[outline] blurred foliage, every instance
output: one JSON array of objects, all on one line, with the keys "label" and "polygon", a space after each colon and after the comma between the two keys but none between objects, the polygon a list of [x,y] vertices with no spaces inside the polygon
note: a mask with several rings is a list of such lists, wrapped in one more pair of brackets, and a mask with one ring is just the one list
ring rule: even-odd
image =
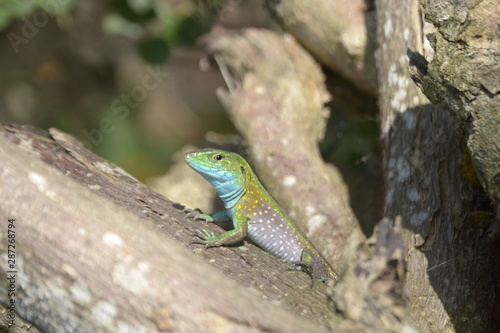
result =
[{"label": "blurred foliage", "polygon": [[[205,27],[192,1],[182,1],[171,7],[171,3],[162,3],[150,0],[113,0],[109,6],[111,11],[103,21],[103,29],[107,34],[121,36],[134,40],[137,53],[143,61],[153,64],[162,64],[167,62],[172,48],[182,45],[189,45],[193,46],[200,35],[208,31],[209,27]],[[120,126],[104,140],[102,145],[96,147],[97,152],[131,172],[140,180],[144,180],[151,176],[164,173],[171,161],[170,157],[181,145],[186,144],[173,135],[158,141],[147,133],[141,133],[133,114],[119,122]]]},{"label": "blurred foliage", "polygon": [[[201,11],[190,1],[184,1],[173,10],[165,10],[165,6],[159,9],[156,1],[150,0],[114,0],[109,3],[110,13],[102,23],[104,31],[109,34],[120,35],[128,38],[137,39],[137,48],[139,53],[145,61],[156,63],[164,62],[167,58],[169,49],[175,45],[192,45],[201,34],[208,31],[206,15],[200,15]],[[50,16],[68,12],[74,7],[76,0],[67,0],[63,1],[57,0],[0,0],[0,30],[5,29],[14,19],[25,18],[39,10],[46,11]],[[214,8],[222,7],[221,1],[214,1]]]},{"label": "blurred foliage", "polygon": [[42,10],[51,15],[68,12],[73,7],[75,0],[67,0],[63,1],[47,0],[0,0],[0,30],[4,29],[15,19],[27,17],[37,10]]},{"label": "blurred foliage", "polygon": [[326,161],[334,161],[337,165],[354,167],[360,169],[365,169],[367,160],[379,155],[379,131],[378,124],[375,117],[365,116],[353,116],[346,113],[341,110],[332,107],[331,115],[328,121],[326,134],[324,139],[320,144],[320,149]]},{"label": "blurred foliage", "polygon": [[[235,14],[238,21],[247,14],[248,2],[241,0],[191,0],[169,1],[141,0],[110,0],[105,2],[81,0],[0,0],[0,30],[8,31],[17,21],[17,26],[12,31],[19,34],[36,11],[45,11],[52,19],[39,35],[29,46],[43,47],[45,52],[40,58],[36,51],[21,54],[34,64],[19,63],[13,66],[5,63],[2,86],[9,87],[9,94],[20,95],[15,100],[32,101],[31,120],[17,119],[41,127],[55,126],[76,136],[96,153],[121,166],[140,180],[165,172],[170,162],[170,156],[182,146],[187,138],[203,138],[204,130],[232,133],[233,129],[217,105],[208,105],[206,94],[212,94],[210,86],[219,84],[202,77],[195,60],[187,53],[182,53],[182,69],[166,67],[170,71],[186,75],[173,78],[183,90],[178,93],[191,102],[182,106],[164,105],[158,113],[144,113],[144,109],[130,107],[127,116],[120,118],[113,111],[113,104],[138,86],[147,74],[144,68],[170,63],[173,49],[187,47],[193,48],[198,37],[210,30],[212,24]],[[323,156],[340,167],[354,169],[361,172],[371,168],[371,157],[379,156],[377,120],[350,116],[332,106],[332,113],[325,138],[320,146]],[[134,50],[141,61],[134,60],[128,73],[124,74],[118,70],[120,54],[102,58],[90,65],[80,59],[86,56],[83,52],[99,46],[99,42],[88,46],[80,43],[92,43],[102,35],[106,35],[105,41],[124,40],[129,50]],[[86,24],[93,24],[90,34],[69,32],[72,20],[80,19],[87,16]],[[110,119],[115,129],[106,133],[101,126],[102,119]],[[195,109],[188,117],[183,111],[182,107]],[[27,110],[26,103],[20,103],[17,110]],[[72,67],[67,66],[68,60],[63,57],[73,58]],[[184,135],[178,133],[188,131],[199,133]],[[158,135],[158,126],[164,126],[165,121],[170,128],[160,128]],[[87,39],[71,40],[85,35]],[[157,126],[154,130],[150,127],[152,122]],[[27,67],[35,68],[34,74]],[[87,13],[99,13],[95,17]],[[57,50],[65,52],[62,56]],[[21,89],[24,85],[30,89]]]},{"label": "blurred foliage", "polygon": [[163,63],[167,59],[169,52],[169,45],[164,39],[155,37],[149,37],[145,39],[140,41],[139,41],[137,45],[137,49],[141,57],[146,61],[152,63]]},{"label": "blurred foliage", "polygon": [[137,51],[144,60],[151,63],[161,63],[166,61],[168,57],[170,49],[174,46],[179,45],[193,45],[198,37],[203,33],[208,31],[208,27],[204,26],[197,10],[193,3],[189,1],[184,1],[174,9],[165,10],[165,7],[159,8],[156,2],[151,0],[115,0],[110,3],[111,12],[107,17],[103,23],[104,31],[109,34],[120,35],[137,40]]},{"label": "blurred foliage", "polygon": [[[33,88],[15,101],[26,100],[33,91],[40,92],[34,99],[37,105],[31,109],[30,118],[16,118],[22,108],[22,103],[14,110],[0,111],[0,121],[17,121],[41,127],[57,127],[74,135],[85,143],[87,147],[107,159],[121,166],[141,180],[165,172],[172,153],[185,143],[174,131],[160,137],[144,126],[144,116],[138,108],[132,107],[128,116],[119,119],[112,113],[112,104],[124,94],[130,94],[131,90],[147,76],[144,68],[167,64],[172,48],[179,46],[194,46],[196,39],[210,28],[193,1],[187,0],[172,2],[145,0],[113,0],[104,2],[81,0],[0,0],[0,30],[23,38],[19,48],[24,62],[17,62],[16,58],[5,58],[4,61],[16,61],[12,66],[4,62],[4,78],[0,84],[8,89],[9,96],[21,91],[15,87],[24,84]],[[120,57],[95,58],[93,67],[82,61],[86,55],[78,53],[85,50],[86,45],[79,44],[85,39],[70,41],[78,34],[71,34],[72,20],[82,20],[83,16],[88,24],[95,24],[91,33],[82,33],[83,39],[90,35],[93,42],[100,37],[96,32],[101,25],[104,35],[128,40],[123,44],[132,45],[138,57],[147,64],[132,61],[133,67],[125,74],[117,74],[119,64],[102,62],[108,59],[114,60]],[[41,68],[46,68],[48,64],[54,64],[61,82],[49,82],[42,75],[23,83]],[[104,119],[111,119],[115,129],[107,133],[101,130],[100,122]],[[38,28],[33,37],[26,38],[23,34],[28,25]],[[48,18],[41,27],[35,24],[37,12]],[[37,57],[37,50],[44,42],[48,44],[41,57]],[[27,43],[36,51],[25,52]],[[57,51],[53,47],[55,38],[59,38]],[[169,115],[165,109],[166,120],[179,115]],[[57,101],[46,105],[42,102],[51,99]],[[100,46],[96,43],[88,46],[88,50]],[[64,61],[64,57],[72,57],[71,61]],[[98,13],[92,23],[93,13]],[[188,61],[182,66],[190,66]],[[76,80],[68,82],[73,76]],[[137,117],[143,116],[142,122]],[[183,68],[184,72],[191,69]],[[207,115],[213,110],[207,110]]]},{"label": "blurred foliage", "polygon": [[150,0],[115,0],[110,3],[110,7],[118,14],[128,21],[136,23],[143,23],[155,18],[157,16],[154,2]]},{"label": "blurred foliage", "polygon": [[[197,38],[209,28],[205,23],[204,16],[200,14],[200,10],[192,3],[187,1],[172,10],[167,10],[163,7],[159,8],[156,1],[151,0],[114,0],[109,3],[110,13],[102,23],[104,32],[137,40],[137,51],[144,60],[153,63],[166,62],[171,46],[193,44]],[[63,1],[53,0],[0,0],[0,30],[7,28],[13,20],[26,18],[38,10],[44,11],[50,15],[55,15],[68,12],[74,7],[76,0],[67,0]],[[219,1],[214,1],[220,6]]]},{"label": "blurred foliage", "polygon": [[324,139],[320,144],[320,149],[324,159],[329,162],[334,164],[340,172],[349,189],[350,204],[361,225],[363,232],[368,236],[372,234],[374,226],[380,219],[382,193],[381,172],[381,155],[378,123],[374,115],[360,115],[350,114],[338,108],[331,102],[331,114],[328,120],[326,133]]}]

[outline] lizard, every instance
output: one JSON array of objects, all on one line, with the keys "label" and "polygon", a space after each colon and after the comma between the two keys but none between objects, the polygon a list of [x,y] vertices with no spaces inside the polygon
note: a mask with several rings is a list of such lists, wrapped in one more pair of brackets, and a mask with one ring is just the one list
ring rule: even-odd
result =
[{"label": "lizard", "polygon": [[235,228],[217,235],[204,229],[196,230],[198,238],[192,242],[204,244],[206,248],[215,247],[237,243],[248,237],[254,243],[266,251],[298,269],[303,269],[311,276],[313,280],[318,279],[324,282],[330,278],[338,280],[339,276],[326,260],[294,222],[290,219],[266,190],[250,167],[247,161],[238,154],[222,150],[207,148],[185,154],[184,158],[187,164],[211,184],[224,204],[225,210],[218,211],[210,215],[187,209],[188,215],[197,219],[202,219],[208,222],[223,222],[231,219]]}]

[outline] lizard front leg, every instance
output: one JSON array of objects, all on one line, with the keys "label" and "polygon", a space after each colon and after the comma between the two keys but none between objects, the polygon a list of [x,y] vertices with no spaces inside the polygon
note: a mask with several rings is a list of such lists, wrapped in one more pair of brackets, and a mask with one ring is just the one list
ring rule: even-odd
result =
[{"label": "lizard front leg", "polygon": [[207,222],[212,222],[217,223],[224,222],[230,220],[230,219],[227,214],[227,211],[225,210],[218,211],[214,213],[210,214],[205,214],[200,211],[197,209],[194,210],[185,208],[184,210],[187,214],[186,213],[186,217],[191,217],[195,220],[201,219]]},{"label": "lizard front leg", "polygon": [[248,220],[245,218],[239,218],[235,216],[234,225],[235,225],[235,229],[227,231],[217,236],[212,232],[203,229],[201,230],[196,230],[197,236],[201,239],[195,239],[192,243],[196,243],[205,244],[205,248],[212,247],[217,247],[219,246],[233,244],[243,240],[247,236],[248,232]]}]

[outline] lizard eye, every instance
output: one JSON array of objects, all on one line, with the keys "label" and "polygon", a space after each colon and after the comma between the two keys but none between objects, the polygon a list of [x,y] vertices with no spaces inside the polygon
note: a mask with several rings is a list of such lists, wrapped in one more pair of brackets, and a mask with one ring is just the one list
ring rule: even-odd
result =
[{"label": "lizard eye", "polygon": [[219,161],[223,159],[223,156],[219,154],[218,155],[214,155],[213,158],[214,160]]}]

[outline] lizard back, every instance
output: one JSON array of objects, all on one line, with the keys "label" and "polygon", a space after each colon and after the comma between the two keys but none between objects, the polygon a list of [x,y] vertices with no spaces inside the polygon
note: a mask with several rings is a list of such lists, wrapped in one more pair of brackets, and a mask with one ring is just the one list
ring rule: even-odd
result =
[{"label": "lizard back", "polygon": [[289,263],[301,261],[302,252],[307,245],[304,237],[301,237],[301,232],[285,214],[267,192],[254,175],[254,179],[244,194],[234,208],[234,216],[248,220],[248,237],[261,248],[282,260]]}]

